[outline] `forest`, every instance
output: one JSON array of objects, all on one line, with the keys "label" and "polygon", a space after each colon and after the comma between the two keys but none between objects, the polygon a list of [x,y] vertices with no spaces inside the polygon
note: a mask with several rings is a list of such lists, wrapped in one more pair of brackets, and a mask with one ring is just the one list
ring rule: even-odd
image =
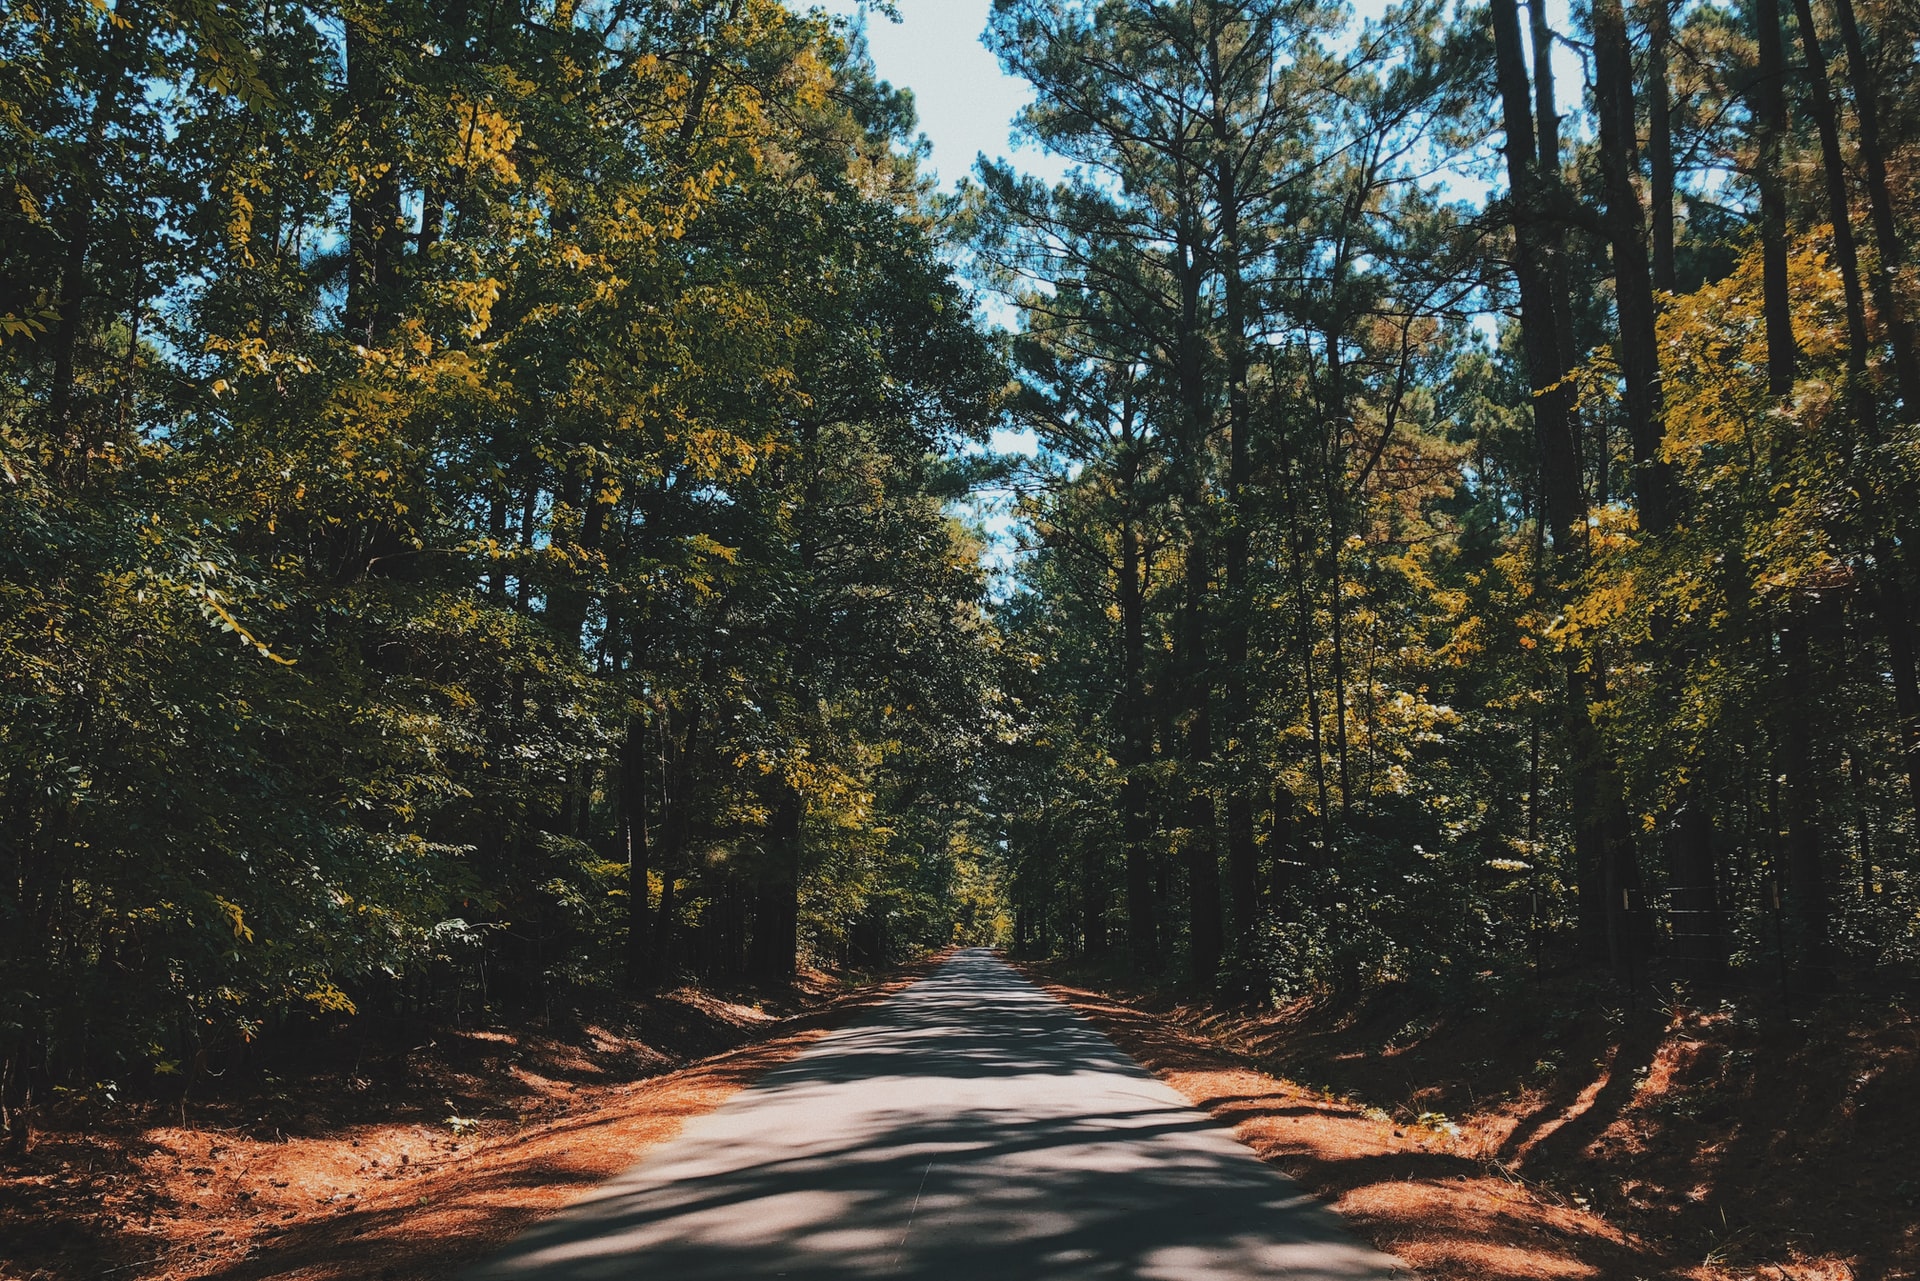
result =
[{"label": "forest", "polygon": [[[1076,167],[1051,191],[1000,166],[981,169],[967,215],[980,276],[1020,302],[1012,409],[1043,444],[1018,479],[1024,557],[997,615],[1023,720],[990,789],[1007,826],[1006,889],[1023,945],[1076,952],[1122,949],[1134,969],[1169,967],[1258,1002],[1395,982],[1442,994],[1479,975],[1580,965],[1637,986],[1672,980],[1803,993],[1898,988],[1913,976],[1920,729],[1912,610],[1920,379],[1912,327],[1914,14],[1841,0],[1731,5],[1591,0],[1562,31],[1546,4],[1399,5],[1362,24],[1340,3],[1074,4],[997,2],[988,42],[1037,91],[1024,128]],[[1570,50],[1582,79],[1566,84],[1554,49]]]},{"label": "forest", "polygon": [[1401,983],[1439,996],[1481,976],[1574,969],[1620,985],[1823,993],[1908,990],[1920,961],[1919,360],[1908,240],[1920,232],[1919,12],[1890,0],[1414,1],[1358,13],[1338,0],[994,0],[986,45],[1035,95],[1018,128],[1069,167],[1053,185],[987,159],[952,193],[925,174],[911,93],[878,78],[857,23],[775,0],[6,0],[0,28],[0,874],[0,1112],[15,1150],[56,1090],[106,1078],[158,1091],[312,1021],[421,1014],[887,962],[955,940],[1089,959],[1252,1004]]}]

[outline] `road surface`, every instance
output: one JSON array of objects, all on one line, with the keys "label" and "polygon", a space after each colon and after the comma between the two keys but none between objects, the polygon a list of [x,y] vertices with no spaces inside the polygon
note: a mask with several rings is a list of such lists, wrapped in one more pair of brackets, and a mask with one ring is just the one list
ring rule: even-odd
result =
[{"label": "road surface", "polygon": [[474,1281],[727,1281],[781,1277],[804,1281],[912,1278],[926,1281],[1239,1280],[1376,1281],[1406,1275],[1393,1260],[1355,1242],[1334,1216],[1126,1056],[1073,1012],[982,949],[962,951],[927,978],[891,997],[859,1022],[818,1041],[585,1200],[526,1234],[502,1255],[467,1275]]}]

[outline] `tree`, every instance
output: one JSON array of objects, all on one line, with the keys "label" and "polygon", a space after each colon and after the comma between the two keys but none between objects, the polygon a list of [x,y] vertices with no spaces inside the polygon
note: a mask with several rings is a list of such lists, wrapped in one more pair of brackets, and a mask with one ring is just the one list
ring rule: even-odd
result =
[{"label": "tree", "polygon": [[8,29],[0,122],[12,191],[0,264],[0,355],[17,390],[0,413],[0,521],[10,536],[0,588],[4,866],[0,1102],[14,1144],[24,1143],[35,1091],[86,1074],[187,1077],[283,1023],[376,1008],[529,997],[739,960],[691,910],[751,885],[756,967],[773,976],[846,947],[843,916],[803,904],[909,902],[890,947],[949,936],[969,813],[906,822],[887,807],[916,803],[904,779],[945,769],[964,791],[987,649],[971,540],[950,515],[955,453],[985,430],[1001,376],[940,253],[944,232],[906,149],[911,101],[875,79],[854,31],[766,0],[730,4],[480,11],[456,6],[42,6]]}]

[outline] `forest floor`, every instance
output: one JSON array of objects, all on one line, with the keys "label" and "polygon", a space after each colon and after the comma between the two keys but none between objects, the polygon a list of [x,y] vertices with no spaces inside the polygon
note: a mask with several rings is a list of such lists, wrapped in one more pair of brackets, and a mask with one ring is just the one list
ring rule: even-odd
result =
[{"label": "forest floor", "polygon": [[181,1104],[115,1101],[101,1092],[65,1096],[42,1125],[25,1160],[0,1169],[0,1281],[181,1281],[210,1277],[225,1281],[429,1281],[499,1246],[529,1223],[575,1199],[861,1008],[926,972],[931,960],[873,981],[809,972],[790,988],[719,992],[690,988],[534,1021],[378,1029],[357,1019],[211,1085]]},{"label": "forest floor", "polygon": [[1775,996],[1630,1004],[1616,992],[1570,979],[1478,993],[1447,1009],[1392,991],[1255,1013],[1135,987],[1091,967],[1033,966],[1029,971],[1197,1105],[1234,1125],[1244,1142],[1339,1209],[1356,1231],[1436,1281],[1681,1278],[1697,1281],[1893,1281],[1920,1276],[1920,1020],[1911,1002],[1853,1000],[1787,1007]]}]

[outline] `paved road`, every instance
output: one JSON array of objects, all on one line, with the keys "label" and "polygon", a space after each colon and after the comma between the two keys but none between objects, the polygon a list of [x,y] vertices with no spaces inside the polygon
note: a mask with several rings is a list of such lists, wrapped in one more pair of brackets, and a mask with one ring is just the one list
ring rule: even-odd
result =
[{"label": "paved road", "polygon": [[952,1281],[1078,1281],[1082,1279],[1372,1281],[1403,1275],[1393,1261],[1346,1236],[1335,1217],[1141,1068],[1075,1014],[983,950],[968,950],[737,1095],[588,1199],[525,1235],[502,1256],[468,1275],[474,1281],[740,1281],[748,1277],[848,1281],[880,1277]]}]

